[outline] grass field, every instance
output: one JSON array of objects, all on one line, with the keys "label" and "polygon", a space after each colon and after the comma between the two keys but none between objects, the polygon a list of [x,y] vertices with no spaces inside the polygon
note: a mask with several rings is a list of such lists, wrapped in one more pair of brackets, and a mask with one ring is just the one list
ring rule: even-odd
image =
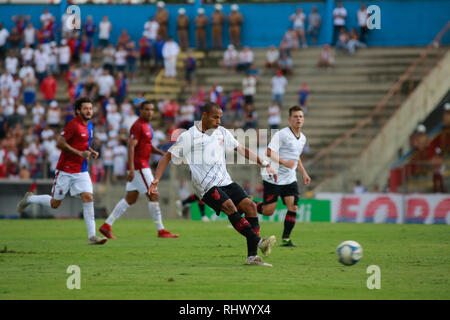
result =
[{"label": "grass field", "polygon": [[[297,248],[274,247],[272,254],[264,260],[273,263],[273,268],[244,265],[246,254],[245,238],[229,227],[227,222],[165,221],[166,228],[181,235],[179,239],[158,239],[152,220],[124,220],[116,221],[113,230],[118,239],[109,241],[103,246],[88,246],[84,220],[0,220],[0,299],[144,299],[169,300],[185,299],[222,300],[239,299],[287,300],[298,299],[450,299],[450,227],[446,225],[412,225],[329,223],[304,223],[296,225],[292,238]],[[338,263],[335,252],[336,246],[343,240],[356,240],[363,246],[363,259],[357,264],[348,268]],[[81,290],[68,290],[65,284],[69,275],[66,271],[69,265],[78,265],[81,270]],[[365,272],[369,265],[378,265],[381,270],[381,290],[369,290],[365,284],[370,275]],[[263,235],[275,234],[279,238],[282,231],[282,223],[262,222],[261,227]],[[103,222],[98,220],[97,227]]]}]

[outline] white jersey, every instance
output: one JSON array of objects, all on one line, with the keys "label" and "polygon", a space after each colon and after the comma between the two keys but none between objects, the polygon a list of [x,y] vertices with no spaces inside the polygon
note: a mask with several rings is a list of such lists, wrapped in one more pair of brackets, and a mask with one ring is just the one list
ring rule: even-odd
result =
[{"label": "white jersey", "polygon": [[286,160],[295,160],[295,164],[293,168],[288,168],[275,162],[270,159],[270,165],[277,173],[277,182],[270,178],[265,168],[261,170],[262,179],[267,182],[279,185],[286,185],[297,181],[296,171],[299,158],[306,143],[306,138],[301,132],[299,137],[297,138],[289,126],[282,129],[273,135],[269,144],[268,148],[278,154],[279,158]]},{"label": "white jersey", "polygon": [[238,142],[228,130],[223,127],[219,126],[212,134],[202,133],[196,125],[195,125],[180,135],[174,145],[168,150],[179,164],[181,162],[189,164],[192,178],[192,182],[194,193],[201,199],[207,191],[213,187],[227,186],[233,182],[226,168],[226,152],[232,152],[239,144]]}]

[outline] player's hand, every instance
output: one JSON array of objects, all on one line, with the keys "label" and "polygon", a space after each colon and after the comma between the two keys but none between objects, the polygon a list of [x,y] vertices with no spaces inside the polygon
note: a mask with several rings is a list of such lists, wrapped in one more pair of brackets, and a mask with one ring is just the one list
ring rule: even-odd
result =
[{"label": "player's hand", "polygon": [[127,181],[131,182],[132,181],[133,181],[135,175],[134,170],[129,170],[127,177]]},{"label": "player's hand", "polygon": [[308,185],[310,184],[311,180],[312,179],[308,176],[309,175],[305,173],[303,176],[303,184],[307,186]]},{"label": "player's hand", "polygon": [[269,164],[266,168],[268,175],[269,173],[269,178],[273,178],[276,183],[277,181],[277,175],[274,169],[273,169]]},{"label": "player's hand", "polygon": [[86,159],[90,157],[91,156],[91,152],[89,151],[84,151],[82,152],[81,152],[80,156],[84,159]]},{"label": "player's hand", "polygon": [[148,190],[148,194],[149,196],[154,195],[160,194],[159,193],[157,189],[157,186],[159,182],[159,180],[154,180],[151,184]]},{"label": "player's hand", "polygon": [[91,151],[91,156],[90,154],[91,158],[96,159],[98,158],[99,154],[97,151]]},{"label": "player's hand", "polygon": [[282,165],[286,166],[286,167],[291,169],[294,168],[295,164],[296,161],[294,160],[283,160],[283,161]]}]

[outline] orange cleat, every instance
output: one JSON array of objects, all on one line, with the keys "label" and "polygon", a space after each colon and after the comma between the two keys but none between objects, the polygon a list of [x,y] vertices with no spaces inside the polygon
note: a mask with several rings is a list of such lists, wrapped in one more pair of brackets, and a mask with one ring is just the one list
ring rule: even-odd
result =
[{"label": "orange cleat", "polygon": [[105,223],[99,228],[99,232],[103,234],[106,238],[111,239],[116,239],[116,237],[112,235],[111,228],[111,226],[109,224]]},{"label": "orange cleat", "polygon": [[163,238],[177,238],[180,236],[177,234],[173,234],[170,232],[164,229],[163,229],[159,231],[158,232],[158,237]]}]

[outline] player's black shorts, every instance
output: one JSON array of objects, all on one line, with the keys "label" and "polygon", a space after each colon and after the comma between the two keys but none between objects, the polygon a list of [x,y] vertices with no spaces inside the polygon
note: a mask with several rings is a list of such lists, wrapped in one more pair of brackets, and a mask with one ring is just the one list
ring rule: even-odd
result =
[{"label": "player's black shorts", "polygon": [[231,199],[236,206],[244,199],[248,197],[248,196],[244,189],[237,183],[233,182],[232,184],[225,186],[217,187],[213,187],[205,194],[201,200],[204,202],[215,211],[217,215],[220,215],[221,208],[223,203],[229,199]]},{"label": "player's black shorts", "polygon": [[296,205],[299,199],[299,195],[297,182],[295,181],[290,184],[286,185],[278,185],[263,181],[264,192],[263,193],[263,204],[267,204],[271,203],[276,202],[279,196],[280,196],[284,204],[284,198],[288,196],[294,196],[294,204]]}]

